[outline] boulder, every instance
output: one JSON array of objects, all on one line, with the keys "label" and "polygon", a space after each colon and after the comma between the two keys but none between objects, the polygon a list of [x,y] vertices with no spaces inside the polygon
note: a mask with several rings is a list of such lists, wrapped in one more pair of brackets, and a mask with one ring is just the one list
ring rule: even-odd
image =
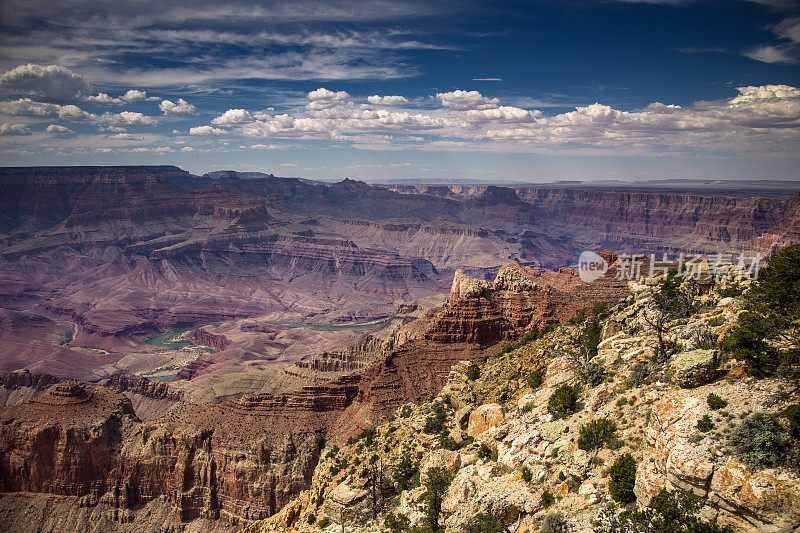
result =
[{"label": "boulder", "polygon": [[504,409],[498,404],[494,403],[480,406],[470,414],[467,432],[468,436],[476,437],[485,431],[500,424],[504,418]]},{"label": "boulder", "polygon": [[682,352],[673,356],[670,362],[670,368],[675,380],[681,387],[688,388],[696,387],[712,381],[716,377],[716,373],[719,361],[719,352],[715,350],[696,349],[690,351]]},{"label": "boulder", "polygon": [[419,468],[422,480],[424,479],[428,471],[433,468],[438,467],[442,468],[451,473],[455,473],[461,467],[461,455],[455,451],[441,449],[429,452],[423,457]]},{"label": "boulder", "polygon": [[366,489],[351,486],[344,482],[342,482],[333,489],[326,498],[324,505],[325,514],[330,517],[336,522],[341,523],[354,519],[360,516],[365,507],[368,493]]}]

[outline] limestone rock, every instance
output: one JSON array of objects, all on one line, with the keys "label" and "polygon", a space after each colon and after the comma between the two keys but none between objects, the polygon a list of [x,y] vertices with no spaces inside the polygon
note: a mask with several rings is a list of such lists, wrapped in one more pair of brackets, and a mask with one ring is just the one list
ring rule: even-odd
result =
[{"label": "limestone rock", "polygon": [[783,476],[779,477],[767,472],[752,472],[735,458],[730,458],[727,463],[715,472],[710,485],[711,493],[710,500],[726,511],[736,514],[741,520],[740,527],[752,529],[766,533],[795,531],[800,525],[800,481]]},{"label": "limestone rock", "polygon": [[446,470],[451,473],[455,473],[461,466],[461,455],[455,451],[442,449],[429,452],[423,457],[419,468],[422,480],[430,469],[438,467]]},{"label": "limestone rock", "polygon": [[716,376],[716,372],[719,360],[719,353],[715,350],[696,349],[674,355],[670,363],[670,369],[677,383],[686,388],[696,387],[712,381]]},{"label": "limestone rock", "polygon": [[476,437],[485,431],[500,424],[504,418],[504,409],[497,403],[483,405],[474,410],[470,415],[467,432],[468,436]]}]

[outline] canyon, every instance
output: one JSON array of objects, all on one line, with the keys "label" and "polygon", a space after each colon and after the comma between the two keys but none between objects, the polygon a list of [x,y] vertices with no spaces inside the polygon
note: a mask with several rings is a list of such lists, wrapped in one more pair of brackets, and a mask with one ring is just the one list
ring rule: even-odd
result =
[{"label": "canyon", "polygon": [[[369,185],[349,180],[331,184],[255,173],[218,172],[196,177],[176,167],[41,167],[0,169],[0,370],[0,494],[0,524],[15,530],[101,530],[228,531],[270,517],[309,487],[324,450],[390,418],[401,404],[427,401],[446,384],[452,367],[461,361],[483,362],[535,326],[561,323],[595,302],[615,303],[629,294],[627,281],[617,278],[617,253],[768,253],[800,239],[800,195],[786,191],[761,198],[573,186]],[[581,250],[606,250],[601,254],[612,266],[603,278],[586,284],[571,267]],[[172,331],[170,343],[149,343],[151,338]],[[28,525],[23,517],[33,513],[39,518]]]}]

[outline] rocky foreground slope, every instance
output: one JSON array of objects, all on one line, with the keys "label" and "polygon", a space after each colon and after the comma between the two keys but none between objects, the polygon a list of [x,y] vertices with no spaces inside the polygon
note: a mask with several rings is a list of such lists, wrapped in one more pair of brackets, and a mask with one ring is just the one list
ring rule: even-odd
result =
[{"label": "rocky foreground slope", "polygon": [[[400,406],[410,401],[421,402],[436,394],[447,381],[452,366],[460,360],[480,361],[533,324],[556,322],[572,315],[578,306],[593,301],[615,301],[628,292],[626,285],[612,278],[585,285],[571,269],[545,273],[508,264],[490,284],[458,273],[447,301],[400,329],[404,333],[393,338],[382,352],[371,352],[363,370],[317,385],[303,387],[293,393],[252,395],[214,405],[170,404],[163,415],[143,422],[130,398],[143,404],[147,398],[147,413],[179,398],[166,389],[119,377],[98,388],[64,381],[28,402],[5,407],[0,412],[0,514],[0,524],[15,530],[93,530],[181,529],[211,521],[217,529],[268,518],[309,487],[322,450],[386,419]],[[37,520],[28,520],[35,511]]]},{"label": "rocky foreground slope", "polygon": [[[742,309],[738,286],[708,282],[698,292],[693,314],[670,321],[665,333],[674,355],[662,363],[654,354],[657,340],[647,321],[659,283],[651,279],[645,284],[631,283],[632,296],[608,310],[600,310],[594,357],[585,358],[587,324],[576,320],[491,358],[478,369],[465,360],[454,366],[442,391],[432,401],[401,406],[393,419],[337,447],[328,448],[316,468],[310,488],[268,520],[248,528],[247,532],[377,532],[430,531],[432,522],[451,533],[498,531],[601,531],[621,509],[652,506],[663,490],[695,494],[698,504],[700,520],[738,531],[793,532],[800,528],[800,461],[798,442],[789,438],[783,413],[800,399],[797,383],[776,378],[754,380],[740,361],[721,359],[716,340],[737,321]],[[759,457],[744,455],[731,438],[743,427],[757,426],[760,413],[779,416],[779,425],[748,436],[740,446],[758,449]],[[577,403],[568,409],[552,399],[566,388],[574,392]],[[687,527],[678,513],[667,519],[677,527]],[[780,461],[768,454],[786,453]]]}]

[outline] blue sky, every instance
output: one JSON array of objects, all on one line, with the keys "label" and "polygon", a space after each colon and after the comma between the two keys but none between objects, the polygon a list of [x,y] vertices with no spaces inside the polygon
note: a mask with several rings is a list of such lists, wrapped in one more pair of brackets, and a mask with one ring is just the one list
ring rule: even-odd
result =
[{"label": "blue sky", "polygon": [[0,165],[175,164],[194,172],[222,169],[253,170],[320,179],[354,178],[375,181],[395,179],[548,181],[565,179],[800,178],[800,9],[797,2],[777,0],[660,1],[396,2],[298,1],[290,2],[110,2],[7,0],[0,7]]}]

